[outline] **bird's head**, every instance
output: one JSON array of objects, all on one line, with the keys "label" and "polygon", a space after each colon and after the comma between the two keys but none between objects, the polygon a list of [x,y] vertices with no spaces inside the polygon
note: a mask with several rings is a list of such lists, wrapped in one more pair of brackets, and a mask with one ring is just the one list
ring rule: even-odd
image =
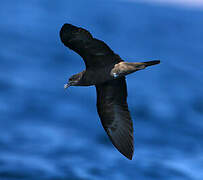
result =
[{"label": "bird's head", "polygon": [[68,83],[64,85],[64,87],[65,89],[71,86],[79,86],[80,85],[80,81],[82,77],[83,73],[82,72],[71,76],[68,81]]}]

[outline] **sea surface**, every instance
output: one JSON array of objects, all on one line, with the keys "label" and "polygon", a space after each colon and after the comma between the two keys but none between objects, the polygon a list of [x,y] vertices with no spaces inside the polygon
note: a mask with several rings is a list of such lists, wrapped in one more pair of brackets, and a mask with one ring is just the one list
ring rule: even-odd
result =
[{"label": "sea surface", "polygon": [[[139,180],[203,180],[203,10],[196,8],[187,8],[150,3],[98,0],[62,0],[58,1],[42,0],[1,0],[0,5],[0,141],[0,180]],[[135,150],[133,160],[128,160],[117,151],[110,142],[101,125],[96,109],[96,94],[95,87],[74,87],[64,90],[63,86],[71,75],[82,71],[85,67],[84,63],[79,55],[64,47],[59,38],[59,30],[64,23],[69,23],[86,28],[96,37],[104,41],[125,60],[132,62],[160,59],[162,64],[132,74],[127,77],[128,93],[128,102],[135,129]]]}]

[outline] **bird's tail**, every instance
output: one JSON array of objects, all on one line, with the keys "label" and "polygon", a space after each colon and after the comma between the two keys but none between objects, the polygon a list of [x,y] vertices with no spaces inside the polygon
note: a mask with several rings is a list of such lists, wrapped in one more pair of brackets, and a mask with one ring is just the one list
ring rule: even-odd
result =
[{"label": "bird's tail", "polygon": [[158,64],[160,63],[160,60],[155,60],[151,61],[143,62],[146,67]]},{"label": "bird's tail", "polygon": [[146,67],[158,64],[160,63],[160,60],[153,60],[155,61],[141,62],[121,62],[115,65],[113,69],[111,71],[111,75],[115,78],[128,75],[129,74],[130,74],[139,70],[145,69]]}]

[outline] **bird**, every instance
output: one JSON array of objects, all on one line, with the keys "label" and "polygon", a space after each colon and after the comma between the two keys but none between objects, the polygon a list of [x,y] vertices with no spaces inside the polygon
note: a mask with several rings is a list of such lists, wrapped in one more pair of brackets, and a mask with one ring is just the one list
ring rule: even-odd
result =
[{"label": "bird", "polygon": [[64,23],[60,30],[60,39],[65,46],[74,51],[81,56],[84,61],[86,68],[82,72],[72,75],[64,86],[65,89],[71,86],[95,86],[97,95],[97,111],[101,121],[102,125],[108,136],[110,140],[117,150],[127,158],[131,160],[133,156],[134,150],[134,134],[132,118],[128,109],[127,98],[127,89],[125,76],[134,72],[144,69],[149,66],[155,65],[160,63],[160,60],[156,60],[144,62],[126,62],[117,54],[104,42],[101,40],[94,38],[92,34],[87,30],[81,27],[76,26],[68,23]]}]

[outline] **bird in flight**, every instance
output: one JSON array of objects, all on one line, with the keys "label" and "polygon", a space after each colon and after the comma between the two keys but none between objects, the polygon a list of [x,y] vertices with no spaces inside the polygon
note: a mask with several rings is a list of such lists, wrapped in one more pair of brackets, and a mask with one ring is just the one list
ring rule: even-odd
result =
[{"label": "bird in flight", "polygon": [[75,26],[70,24],[64,24],[60,31],[60,38],[63,44],[80,55],[84,61],[86,66],[85,70],[70,77],[67,84],[65,84],[64,88],[67,88],[71,86],[96,86],[97,98],[97,111],[101,121],[103,127],[111,141],[118,151],[131,160],[133,156],[134,148],[133,125],[129,110],[128,111],[127,96],[127,90],[125,76],[136,71],[144,69],[149,66],[158,64],[161,62],[157,60],[145,62],[124,62],[120,57],[120,56],[114,53],[109,46],[102,41],[94,38],[90,32],[80,27]]}]

